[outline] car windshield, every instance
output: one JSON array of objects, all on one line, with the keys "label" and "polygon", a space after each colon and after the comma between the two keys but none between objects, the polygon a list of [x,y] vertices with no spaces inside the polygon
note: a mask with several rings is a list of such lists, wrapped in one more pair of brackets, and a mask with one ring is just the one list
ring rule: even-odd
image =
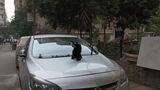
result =
[{"label": "car windshield", "polygon": [[96,51],[90,47],[90,45],[85,41],[79,38],[73,37],[49,37],[45,38],[35,38],[33,44],[33,56],[37,58],[53,58],[64,57],[68,57],[72,55],[72,49],[73,51],[72,42],[78,42],[81,46],[82,47],[81,52],[82,56],[87,55],[91,55],[91,51],[94,54],[96,54]]}]

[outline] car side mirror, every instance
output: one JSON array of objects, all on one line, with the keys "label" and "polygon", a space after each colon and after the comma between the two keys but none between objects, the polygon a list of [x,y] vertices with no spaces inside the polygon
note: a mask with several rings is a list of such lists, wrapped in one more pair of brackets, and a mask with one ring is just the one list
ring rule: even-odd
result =
[{"label": "car side mirror", "polygon": [[25,50],[26,49],[21,49],[19,53],[19,56],[22,57],[26,57]]}]

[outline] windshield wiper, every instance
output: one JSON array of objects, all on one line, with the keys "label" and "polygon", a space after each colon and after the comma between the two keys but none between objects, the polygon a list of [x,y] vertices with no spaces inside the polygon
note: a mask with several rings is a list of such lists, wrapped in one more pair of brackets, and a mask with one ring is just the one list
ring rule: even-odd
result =
[{"label": "windshield wiper", "polygon": [[42,55],[43,54],[39,54],[38,58],[43,58]]},{"label": "windshield wiper", "polygon": [[67,55],[60,55],[50,56],[53,58],[65,57],[70,57],[72,55],[69,54]]}]

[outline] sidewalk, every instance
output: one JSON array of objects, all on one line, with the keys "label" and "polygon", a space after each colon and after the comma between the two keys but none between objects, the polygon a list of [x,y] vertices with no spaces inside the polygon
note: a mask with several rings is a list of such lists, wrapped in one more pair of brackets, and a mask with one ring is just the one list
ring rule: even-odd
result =
[{"label": "sidewalk", "polygon": [[130,90],[156,90],[158,89],[154,89],[150,87],[143,85],[130,81],[129,84],[130,82]]}]

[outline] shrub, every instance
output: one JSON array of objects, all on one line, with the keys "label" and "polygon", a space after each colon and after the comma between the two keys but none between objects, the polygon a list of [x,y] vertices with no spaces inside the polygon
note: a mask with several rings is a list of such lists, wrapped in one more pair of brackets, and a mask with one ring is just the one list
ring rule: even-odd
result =
[{"label": "shrub", "polygon": [[139,53],[140,45],[141,44],[134,44],[127,46],[124,50],[125,52],[133,54],[138,54]]},{"label": "shrub", "polygon": [[106,44],[105,47],[101,48],[103,47],[99,48],[99,49],[101,53],[102,53],[107,57],[115,60],[119,60],[120,58],[120,53],[119,44],[118,44],[114,42],[110,42]]}]

